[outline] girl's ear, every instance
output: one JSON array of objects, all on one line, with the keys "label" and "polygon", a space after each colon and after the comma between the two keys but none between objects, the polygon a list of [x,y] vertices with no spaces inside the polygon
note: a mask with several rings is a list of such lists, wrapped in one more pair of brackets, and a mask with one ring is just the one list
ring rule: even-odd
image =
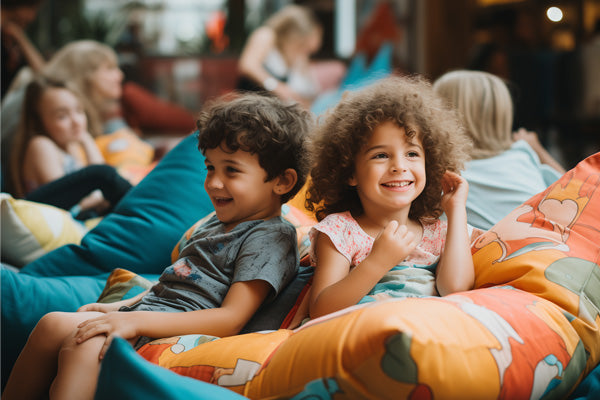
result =
[{"label": "girl's ear", "polygon": [[283,195],[287,193],[293,189],[296,184],[298,180],[297,174],[296,170],[291,168],[287,168],[279,177],[276,178],[276,184],[273,190],[278,195]]}]

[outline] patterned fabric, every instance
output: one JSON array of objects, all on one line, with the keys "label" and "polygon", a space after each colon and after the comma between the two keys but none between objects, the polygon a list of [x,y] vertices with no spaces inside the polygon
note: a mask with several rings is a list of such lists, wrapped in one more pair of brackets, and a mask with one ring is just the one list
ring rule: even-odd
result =
[{"label": "patterned fabric", "polygon": [[[483,399],[565,399],[589,372],[596,373],[600,359],[600,269],[597,261],[600,250],[600,157],[600,152],[584,161],[558,181],[503,218],[496,226],[472,243],[477,289],[441,297],[390,299],[351,307],[311,321],[298,329],[240,335],[215,340],[195,335],[161,339],[144,346],[138,353],[145,358],[177,373],[214,383],[253,399],[274,398],[305,399],[309,398],[446,399],[466,398]],[[590,399],[598,397],[592,383],[580,395]]]},{"label": "patterned fabric", "polygon": [[[372,301],[386,297],[413,297],[438,295],[435,285],[435,271],[445,240],[447,225],[446,221],[438,220],[430,224],[423,224],[423,239],[405,260],[390,270],[359,304]],[[329,237],[338,251],[348,259],[353,267],[361,263],[369,254],[373,246],[374,238],[365,233],[349,212],[344,212],[330,215],[314,226],[309,235],[312,243],[310,254],[313,265],[316,265],[315,245],[317,233],[322,232]]]}]

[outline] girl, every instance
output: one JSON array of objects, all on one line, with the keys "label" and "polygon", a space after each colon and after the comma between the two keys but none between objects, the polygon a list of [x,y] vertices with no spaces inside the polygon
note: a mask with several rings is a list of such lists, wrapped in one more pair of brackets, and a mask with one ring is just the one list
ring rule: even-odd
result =
[{"label": "girl", "polygon": [[457,70],[446,73],[434,82],[433,89],[459,111],[468,136],[473,140],[474,145],[471,151],[472,160],[466,165],[463,175],[469,183],[470,189],[466,205],[469,224],[484,230],[488,230],[507,214],[534,195],[542,191],[566,172],[564,169],[545,149],[539,141],[536,133],[527,131],[522,128],[513,133],[513,104],[508,88],[502,79],[489,73],[480,71]]},{"label": "girl", "polygon": [[[311,255],[315,271],[309,302],[309,311],[312,319],[358,303],[364,296],[385,293],[395,296],[415,296],[442,295],[471,289],[475,280],[467,230],[465,205],[468,189],[466,181],[457,174],[467,157],[468,140],[454,112],[444,106],[426,81],[420,78],[390,77],[358,92],[347,94],[316,131],[313,147],[315,162],[307,195],[307,208],[315,212],[319,222],[311,232]],[[443,210],[448,222],[439,219]]]},{"label": "girl", "polygon": [[248,40],[240,57],[239,66],[241,77],[237,85],[238,90],[264,90],[271,91],[282,99],[296,101],[308,108],[318,92],[318,85],[308,71],[310,56],[320,48],[322,39],[322,27],[310,9],[296,5],[288,5],[269,18],[264,25],[255,30]]},{"label": "girl", "polygon": [[[12,153],[11,166],[13,192],[17,196],[66,208],[70,208],[96,188],[103,188],[113,202],[119,199],[132,186],[118,176],[115,170],[107,166],[91,169],[77,175],[83,177],[73,180],[70,175],[88,165],[103,164],[104,160],[88,128],[88,121],[82,98],[68,84],[39,76],[27,86],[24,102],[24,110]],[[87,209],[99,207],[106,208],[106,203],[97,191],[81,203],[81,208]],[[78,183],[98,185],[81,194],[82,187]],[[61,178],[69,184],[45,186],[51,182],[57,182]],[[54,201],[56,196],[69,199],[63,203]],[[75,195],[68,190],[71,188],[79,193]],[[102,180],[105,184],[93,183]]]}]

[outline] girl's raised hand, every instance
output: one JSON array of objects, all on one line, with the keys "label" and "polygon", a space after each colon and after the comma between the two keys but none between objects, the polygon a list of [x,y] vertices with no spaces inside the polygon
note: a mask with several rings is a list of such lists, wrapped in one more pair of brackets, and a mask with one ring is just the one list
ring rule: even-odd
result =
[{"label": "girl's raised hand", "polygon": [[443,193],[441,200],[441,207],[447,215],[457,208],[465,208],[468,192],[468,183],[463,177],[456,173],[450,171],[446,171],[441,182]]},{"label": "girl's raised hand", "polygon": [[413,233],[409,231],[406,225],[400,225],[397,221],[393,220],[388,223],[375,239],[371,253],[369,254],[369,258],[373,259],[375,263],[378,267],[384,268],[386,272],[403,261],[412,251],[416,247],[418,243]]}]

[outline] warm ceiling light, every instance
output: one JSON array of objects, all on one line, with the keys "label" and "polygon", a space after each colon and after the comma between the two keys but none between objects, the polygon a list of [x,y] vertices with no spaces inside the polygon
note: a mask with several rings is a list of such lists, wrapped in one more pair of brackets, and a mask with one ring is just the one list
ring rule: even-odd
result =
[{"label": "warm ceiling light", "polygon": [[547,9],[546,14],[548,18],[549,19],[554,22],[558,22],[562,20],[563,16],[563,13],[561,9],[557,7],[551,7]]}]

